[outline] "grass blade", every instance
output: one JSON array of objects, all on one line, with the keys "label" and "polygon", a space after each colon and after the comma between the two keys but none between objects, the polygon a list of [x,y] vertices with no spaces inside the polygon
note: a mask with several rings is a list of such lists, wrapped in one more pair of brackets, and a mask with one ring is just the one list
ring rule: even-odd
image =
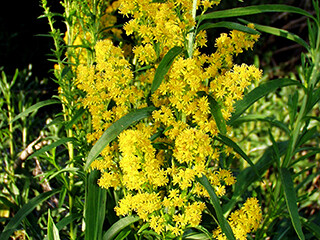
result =
[{"label": "grass blade", "polygon": [[97,185],[97,181],[100,176],[99,171],[93,169],[88,175],[86,183],[86,187],[85,210],[85,240],[92,240],[90,239],[101,240],[102,238],[102,233],[103,225],[105,217],[106,203],[107,192],[106,189],[101,188]]},{"label": "grass blade", "polygon": [[230,119],[227,124],[232,125],[235,120],[247,109],[254,103],[263,97],[281,87],[292,85],[301,85],[298,81],[286,78],[281,78],[283,79],[278,79],[266,82],[267,83],[262,84],[254,89],[252,91],[245,95],[243,99],[235,103],[235,111]]},{"label": "grass blade", "polygon": [[85,170],[88,169],[93,160],[97,157],[106,146],[113,140],[125,129],[135,122],[145,118],[149,116],[156,108],[151,106],[152,107],[148,107],[136,110],[129,113],[117,121],[107,129],[96,143],[89,152],[85,166]]},{"label": "grass blade", "polygon": [[3,240],[8,240],[11,235],[19,226],[23,219],[29,214],[40,204],[58,192],[60,191],[58,190],[53,190],[55,191],[51,191],[45,192],[37,196],[32,199],[20,209],[5,227],[3,231],[0,235],[0,239]]},{"label": "grass blade", "polygon": [[206,176],[203,175],[201,178],[197,178],[197,179],[205,188],[208,192],[209,193],[211,202],[215,210],[219,225],[220,226],[223,233],[225,233],[227,239],[230,240],[236,240],[234,236],[231,228],[229,224],[223,214],[222,208],[221,208],[219,200],[216,194],[215,193],[213,188],[209,182]]},{"label": "grass blade", "polygon": [[176,56],[178,56],[183,50],[183,48],[181,47],[176,46],[169,50],[167,54],[164,56],[159,65],[155,73],[154,79],[151,86],[151,94],[155,92],[160,85],[163,80],[164,76],[166,75],[170,68]]},{"label": "grass blade", "polygon": [[136,222],[141,219],[137,216],[129,216],[122,218],[112,225],[104,235],[103,238],[103,240],[110,240],[114,239],[119,232],[123,229],[135,222]]},{"label": "grass blade", "polygon": [[304,240],[305,238],[303,233],[298,211],[297,200],[291,175],[288,169],[284,168],[280,168],[280,173],[282,185],[284,189],[284,191],[286,203],[293,226],[300,240]]},{"label": "grass blade", "polygon": [[200,21],[211,19],[216,19],[232,17],[236,17],[250,15],[262,13],[273,12],[284,12],[300,14],[308,17],[311,18],[317,22],[317,20],[308,12],[302,9],[296,7],[280,4],[265,4],[263,5],[258,5],[254,6],[242,7],[225,10],[217,11],[209,13],[202,15],[197,18]]},{"label": "grass blade", "polygon": [[29,114],[33,112],[38,110],[39,108],[50,105],[54,104],[58,104],[62,103],[58,100],[52,99],[48,100],[47,100],[40,102],[39,102],[31,106],[24,111],[19,114],[12,119],[11,123],[23,117],[25,117]]}]

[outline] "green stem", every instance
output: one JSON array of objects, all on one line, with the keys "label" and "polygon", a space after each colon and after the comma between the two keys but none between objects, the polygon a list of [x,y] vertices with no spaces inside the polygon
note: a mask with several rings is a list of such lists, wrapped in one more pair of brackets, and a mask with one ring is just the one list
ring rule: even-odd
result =
[{"label": "green stem", "polygon": [[290,138],[289,145],[283,162],[282,167],[287,167],[290,165],[290,161],[292,158],[294,154],[297,141],[299,134],[304,123],[304,121],[303,120],[308,113],[307,110],[307,106],[308,102],[310,105],[310,98],[312,98],[312,92],[313,90],[316,86],[315,85],[319,76],[320,69],[320,56],[319,49],[317,49],[311,53],[315,53],[313,54],[315,55],[310,58],[314,60],[314,64],[311,75],[310,74],[310,79],[308,79],[308,83],[307,88],[304,92],[305,94],[303,98],[301,107],[298,114],[297,118],[293,126],[292,134]]},{"label": "green stem", "polygon": [[[52,36],[54,41],[55,51],[55,55],[57,59],[59,70],[62,71],[63,65],[62,58],[61,60],[61,55],[63,51],[61,51],[61,39],[59,31],[56,30],[53,25],[54,21],[52,17],[53,16],[45,0],[42,0],[42,4],[45,11],[45,15],[47,16]],[[73,210],[74,200],[73,193],[74,177],[73,173],[69,173],[69,180],[67,188],[68,188],[69,204],[69,213],[72,214]],[[67,122],[71,120],[69,116],[71,116],[71,109],[68,109],[68,103],[61,99],[62,106],[63,110],[64,121]],[[72,143],[68,142],[67,146],[69,158],[69,167],[74,167],[74,147]],[[66,0],[64,1],[65,13],[65,19],[68,20],[70,16],[71,9],[70,5],[70,1]],[[67,32],[68,40],[68,45],[71,45],[72,37],[72,30],[70,26],[68,21],[66,21]],[[71,240],[76,240],[76,234],[74,231],[74,224],[72,221],[70,224],[70,231],[69,235]],[[66,84],[68,89],[70,82],[64,83],[60,73],[60,71],[56,76],[61,84],[59,85],[63,88]],[[68,129],[66,133],[67,137],[73,137],[72,129]],[[69,103],[70,107],[73,103]],[[62,89],[63,92],[66,89]]]},{"label": "green stem", "polygon": [[[195,35],[194,28],[195,30],[194,26],[190,31],[189,35],[188,36],[188,43],[187,50],[189,58],[191,58],[193,54],[194,41]],[[196,16],[197,0],[193,0],[192,15],[192,16],[195,21]]]}]

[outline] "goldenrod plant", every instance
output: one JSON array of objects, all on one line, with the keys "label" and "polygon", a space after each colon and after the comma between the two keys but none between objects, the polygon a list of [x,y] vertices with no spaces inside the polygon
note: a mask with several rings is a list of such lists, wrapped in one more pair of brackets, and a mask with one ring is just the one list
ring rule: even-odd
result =
[{"label": "goldenrod plant", "polygon": [[[230,240],[261,239],[287,239],[292,236],[302,239],[319,238],[320,228],[315,216],[305,217],[301,210],[310,201],[319,204],[313,197],[319,195],[316,190],[309,194],[306,190],[318,173],[317,169],[302,169],[310,159],[319,160],[319,118],[315,109],[319,102],[320,20],[318,2],[313,0],[315,15],[296,7],[284,5],[261,5],[219,10],[220,0],[169,0],[159,1],[145,0],[93,1],[65,0],[60,3],[64,10],[62,14],[52,13],[46,0],[42,0],[41,5],[48,20],[53,41],[54,80],[59,84],[58,95],[53,99],[38,103],[16,116],[15,121],[46,105],[61,103],[61,113],[46,125],[48,144],[29,156],[46,162],[49,168],[40,174],[42,183],[47,183],[47,190],[27,202],[5,226],[0,238],[8,239],[37,205],[55,196],[56,208],[44,210],[41,215],[47,239],[226,239]],[[253,49],[261,34],[266,33],[287,38],[305,47],[298,79],[284,78],[261,82],[264,73],[256,65],[242,63],[241,57]],[[239,19],[232,23],[226,19],[270,12],[283,12],[302,15],[308,19],[309,43],[291,32]],[[253,111],[259,100],[278,89],[287,89],[290,85],[294,91],[286,104],[290,121],[271,120],[268,116]],[[259,155],[251,155],[244,150],[249,148],[251,138],[241,126],[251,121],[263,121],[278,129],[279,135],[268,132],[268,147]],[[58,29],[55,25],[61,19],[65,24],[65,31]],[[208,32],[216,34],[214,42],[208,40]],[[27,233],[28,239],[39,238]]]}]

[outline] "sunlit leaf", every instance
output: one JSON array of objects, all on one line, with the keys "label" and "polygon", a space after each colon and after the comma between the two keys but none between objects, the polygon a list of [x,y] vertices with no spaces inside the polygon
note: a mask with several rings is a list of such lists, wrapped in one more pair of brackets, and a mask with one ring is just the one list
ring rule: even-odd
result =
[{"label": "sunlit leaf", "polygon": [[107,145],[113,140],[124,130],[134,123],[151,115],[152,111],[153,111],[157,108],[151,106],[133,111],[124,116],[117,121],[108,128],[92,148],[88,155],[87,160],[85,166],[85,170],[86,168],[87,170],[90,165]]},{"label": "sunlit leaf", "polygon": [[281,87],[293,85],[301,85],[298,81],[286,78],[282,78],[284,79],[278,79],[269,81],[257,87],[245,95],[242,100],[236,102],[234,108],[235,106],[235,111],[232,115],[230,119],[227,123],[228,125],[232,125],[234,121],[252,105],[257,101],[263,97]]},{"label": "sunlit leaf", "polygon": [[[309,51],[310,47],[306,41],[305,41],[297,35],[289,32],[283,29],[262,25],[254,23],[255,29],[259,30],[259,31],[263,32],[277,36],[283,37],[287,39],[291,40],[299,44]],[[245,23],[249,23],[248,21],[240,20]]]},{"label": "sunlit leaf", "polygon": [[262,13],[273,12],[284,12],[300,14],[311,18],[317,21],[310,13],[302,9],[295,7],[286,5],[278,4],[265,4],[263,5],[258,5],[254,6],[242,7],[230,9],[225,10],[215,11],[202,15],[198,16],[197,19],[201,21],[211,19],[216,19],[232,17],[236,17],[250,15]]}]

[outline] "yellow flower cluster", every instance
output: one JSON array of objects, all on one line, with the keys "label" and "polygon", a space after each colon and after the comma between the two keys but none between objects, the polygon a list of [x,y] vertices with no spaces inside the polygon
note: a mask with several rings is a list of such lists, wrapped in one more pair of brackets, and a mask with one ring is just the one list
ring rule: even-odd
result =
[{"label": "yellow flower cluster", "polygon": [[[218,160],[221,153],[228,155],[233,149],[216,144],[213,139],[219,132],[217,125],[210,108],[212,98],[221,106],[224,119],[228,119],[232,113],[234,102],[242,98],[245,89],[251,81],[261,78],[261,71],[252,66],[234,64],[232,58],[246,49],[251,48],[259,36],[233,31],[229,35],[223,34],[216,40],[214,53],[208,55],[201,53],[199,48],[208,44],[205,31],[198,32],[193,45],[193,55],[187,57],[182,54],[176,57],[158,89],[147,99],[159,60],[174,46],[188,47],[190,29],[195,28],[195,20],[192,16],[192,0],[169,0],[163,1],[141,0],[121,0],[120,13],[133,18],[123,26],[128,35],[135,35],[137,42],[133,49],[134,57],[131,63],[125,56],[123,49],[114,45],[110,39],[96,42],[93,63],[80,65],[77,70],[77,87],[86,93],[85,97],[81,100],[84,107],[88,108],[91,115],[93,131],[87,137],[89,142],[95,142],[110,125],[132,110],[146,107],[149,100],[157,109],[152,112],[152,116],[122,132],[117,139],[102,151],[101,158],[94,161],[90,167],[100,170],[102,174],[98,182],[99,186],[107,189],[112,187],[123,192],[124,196],[118,203],[115,212],[120,216],[136,213],[142,220],[150,224],[150,228],[163,237],[181,235],[188,228],[198,226],[201,222],[201,215],[206,209],[203,199],[208,199],[209,195],[205,188],[196,181],[196,177],[207,176],[217,195],[221,197],[227,193],[227,187],[235,183],[236,179],[229,170],[218,168]],[[239,227],[239,231],[249,233],[260,220],[255,214],[261,210],[257,202],[255,209],[248,207],[233,213],[248,219],[252,216],[250,227],[236,224],[236,220],[229,222],[234,228]],[[221,1],[202,0],[196,6],[204,11]],[[151,67],[144,71],[139,68],[143,64]],[[223,236],[217,229],[216,236]]]},{"label": "yellow flower cluster", "polygon": [[130,63],[124,58],[122,49],[114,46],[111,40],[103,40],[98,42],[95,47],[96,60],[96,64],[91,66],[84,65],[80,65],[77,70],[77,79],[76,83],[78,88],[86,92],[86,95],[82,101],[84,107],[88,108],[92,116],[92,124],[94,132],[88,135],[88,141],[91,142],[96,140],[102,135],[103,131],[109,127],[112,123],[128,113],[131,107],[140,108],[145,105],[140,101],[144,95],[143,91],[134,85],[133,80],[133,74],[130,68]]},{"label": "yellow flower cluster", "polygon": [[[257,230],[262,218],[261,210],[257,198],[248,198],[242,207],[234,212],[231,213],[228,220],[235,237],[238,240],[247,240],[247,234],[253,231]],[[213,237],[218,240],[227,240],[225,234],[221,232],[221,228],[220,227],[213,231]]]},{"label": "yellow flower cluster", "polygon": [[[193,0],[170,0],[164,1],[142,0],[122,0],[120,7],[120,13],[126,16],[132,16],[132,19],[125,24],[124,29],[128,35],[135,34],[137,39],[142,44],[139,46],[135,46],[133,50],[136,58],[142,65],[145,64],[154,63],[159,56],[163,56],[168,50],[175,46],[186,46],[186,41],[189,30],[195,26],[196,22],[192,15]],[[203,12],[213,5],[219,5],[220,0],[211,1],[207,0],[198,1],[197,8],[201,7]],[[203,38],[199,38],[200,41]]]}]

